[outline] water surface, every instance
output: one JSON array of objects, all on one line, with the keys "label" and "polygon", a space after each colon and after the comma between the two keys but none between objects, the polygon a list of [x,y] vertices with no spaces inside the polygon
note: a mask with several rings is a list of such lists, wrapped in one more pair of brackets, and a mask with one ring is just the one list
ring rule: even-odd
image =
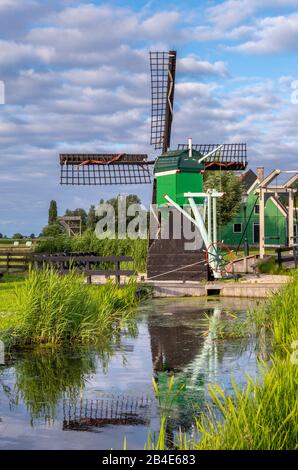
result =
[{"label": "water surface", "polygon": [[169,376],[175,375],[175,393],[183,383],[185,387],[174,400],[168,431],[174,433],[181,428],[191,433],[194,415],[203,412],[209,399],[208,385],[217,383],[232,393],[231,376],[241,388],[246,382],[246,372],[253,376],[257,374],[258,368],[256,363],[254,342],[250,339],[241,340],[213,341],[206,326],[206,315],[216,317],[232,312],[244,318],[247,309],[254,305],[256,301],[245,299],[218,299],[185,298],[181,299],[153,299],[139,307],[135,325],[124,331],[118,341],[103,351],[96,348],[78,348],[59,351],[47,348],[18,352],[7,358],[6,366],[0,366],[0,449],[122,449],[125,436],[128,448],[143,448],[149,430],[158,431],[159,409],[152,385],[152,376],[156,379],[162,394],[166,391]]}]

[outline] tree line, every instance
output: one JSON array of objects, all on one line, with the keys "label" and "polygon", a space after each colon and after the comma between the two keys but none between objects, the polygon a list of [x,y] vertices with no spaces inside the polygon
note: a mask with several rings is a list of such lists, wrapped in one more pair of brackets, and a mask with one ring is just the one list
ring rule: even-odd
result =
[{"label": "tree line", "polygon": [[[99,219],[99,218],[96,214],[96,210],[95,205],[91,205],[88,211],[82,208],[77,208],[73,210],[69,209],[66,209],[64,216],[80,216],[81,218],[82,233],[88,230],[93,232]],[[64,230],[60,223],[59,224],[57,202],[51,199],[48,212],[48,224],[42,230],[41,235],[47,237],[52,236],[56,236],[64,232]],[[99,204],[106,203],[112,205],[115,211],[116,221],[118,217],[118,196],[107,200],[101,199]],[[127,206],[131,204],[141,204],[140,198],[136,195],[131,195],[126,196]]]}]

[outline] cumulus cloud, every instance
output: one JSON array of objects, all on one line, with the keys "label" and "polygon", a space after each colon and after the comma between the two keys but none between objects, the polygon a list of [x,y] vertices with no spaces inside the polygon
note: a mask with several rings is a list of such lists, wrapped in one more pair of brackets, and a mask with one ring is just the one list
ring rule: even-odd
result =
[{"label": "cumulus cloud", "polygon": [[251,32],[251,39],[243,43],[233,47],[230,47],[230,49],[243,52],[260,54],[269,53],[276,53],[292,51],[298,51],[298,12],[287,16],[266,17],[257,21],[255,26]]},{"label": "cumulus cloud", "polygon": [[[231,47],[231,49],[248,52],[259,53],[267,53],[284,51],[290,49],[296,50],[297,22],[295,11],[283,16],[279,15],[275,16],[272,13],[286,7],[290,8],[294,8],[298,6],[298,0],[264,0],[261,2],[257,0],[227,0],[210,7],[205,10],[205,24],[197,26],[194,31],[195,38],[199,41],[204,41],[221,39],[232,40],[240,40],[249,37],[247,41]],[[269,12],[270,9],[271,16],[267,15],[259,16],[259,10]],[[273,40],[273,45],[270,46],[271,35]],[[283,42],[283,33],[287,33]]]},{"label": "cumulus cloud", "polygon": [[180,71],[190,74],[194,74],[199,76],[210,75],[216,75],[224,77],[228,76],[228,72],[226,64],[222,61],[217,61],[213,63],[201,59],[193,53],[187,56],[178,60],[178,66]]}]

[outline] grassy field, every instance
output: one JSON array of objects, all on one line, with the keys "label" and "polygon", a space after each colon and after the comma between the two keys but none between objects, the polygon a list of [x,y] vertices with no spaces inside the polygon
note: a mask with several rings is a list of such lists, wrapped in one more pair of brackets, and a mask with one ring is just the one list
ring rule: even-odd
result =
[{"label": "grassy field", "polygon": [[[298,272],[291,282],[250,313],[248,322],[241,332],[241,335],[255,333],[261,342],[264,333],[271,342],[272,351],[269,362],[260,362],[260,378],[255,381],[249,378],[247,387],[243,390],[239,390],[234,384],[234,396],[226,395],[224,391],[217,386],[210,388],[210,394],[217,410],[217,414],[210,410],[203,418],[194,418],[194,422],[197,433],[192,438],[182,433],[171,446],[178,449],[205,450],[215,449],[224,450],[232,449],[245,450],[282,450],[298,448],[298,350],[297,346],[298,334]],[[166,437],[167,415],[162,415],[159,436],[154,440],[150,433],[146,447],[153,449],[165,449],[169,445]]]},{"label": "grassy field", "polygon": [[5,275],[0,284],[0,338],[9,346],[21,347],[33,344],[61,344],[79,342],[83,343],[96,342],[109,338],[118,332],[122,325],[133,313],[132,307],[138,303],[136,283],[132,281],[124,287],[120,287],[111,282],[101,286],[88,286],[83,283],[83,278],[72,272],[63,277],[50,268],[39,272],[31,271],[27,277],[11,275]]}]

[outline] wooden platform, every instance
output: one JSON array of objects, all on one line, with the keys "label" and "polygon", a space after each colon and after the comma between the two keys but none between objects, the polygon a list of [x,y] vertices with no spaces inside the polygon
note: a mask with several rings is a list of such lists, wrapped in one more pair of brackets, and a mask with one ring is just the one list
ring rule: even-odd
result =
[{"label": "wooden platform", "polygon": [[164,281],[146,282],[152,289],[153,293],[153,297],[191,297],[213,296],[237,297],[250,298],[266,298],[271,294],[279,289],[291,279],[287,276],[265,276],[264,277],[247,279],[242,281],[225,281],[209,282],[205,284],[198,282],[190,282]]}]

